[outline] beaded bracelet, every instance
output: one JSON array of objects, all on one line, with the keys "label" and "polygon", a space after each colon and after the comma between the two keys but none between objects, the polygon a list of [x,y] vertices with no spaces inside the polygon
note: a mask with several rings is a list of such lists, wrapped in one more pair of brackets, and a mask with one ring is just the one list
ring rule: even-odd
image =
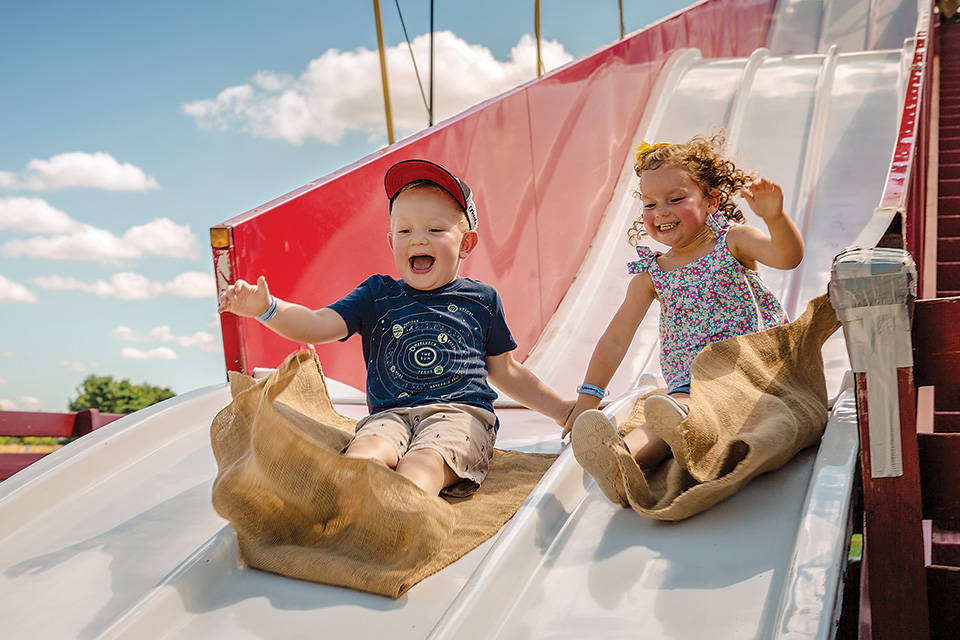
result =
[{"label": "beaded bracelet", "polygon": [[610,393],[608,391],[595,385],[584,383],[577,386],[577,393],[584,393],[603,399]]},{"label": "beaded bracelet", "polygon": [[271,296],[271,303],[267,310],[263,314],[259,315],[256,319],[262,323],[264,323],[272,319],[276,314],[278,310],[278,300],[273,296]]}]

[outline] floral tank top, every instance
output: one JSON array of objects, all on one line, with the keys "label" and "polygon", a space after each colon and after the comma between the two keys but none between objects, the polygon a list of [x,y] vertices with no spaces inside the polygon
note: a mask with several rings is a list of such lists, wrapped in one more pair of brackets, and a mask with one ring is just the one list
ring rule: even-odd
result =
[{"label": "floral tank top", "polygon": [[718,212],[707,218],[707,223],[717,238],[714,249],[708,254],[686,265],[670,271],[662,271],[655,259],[662,254],[647,247],[637,246],[639,260],[628,263],[629,272],[635,275],[646,271],[650,274],[661,305],[659,330],[661,342],[660,364],[670,392],[690,384],[690,369],[694,357],[710,343],[787,323],[787,317],[778,300],[762,281],[758,273],[743,266],[731,253],[726,243],[726,233],[733,224]]}]

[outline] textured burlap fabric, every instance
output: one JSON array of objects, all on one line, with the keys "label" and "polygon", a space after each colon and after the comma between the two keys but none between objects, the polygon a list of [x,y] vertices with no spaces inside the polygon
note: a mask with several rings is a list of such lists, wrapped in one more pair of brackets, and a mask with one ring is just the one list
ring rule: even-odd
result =
[{"label": "textured burlap fabric", "polygon": [[[692,365],[691,398],[688,417],[673,431],[655,431],[669,444],[674,456],[651,472],[641,471],[629,455],[621,455],[619,461],[631,508],[644,515],[663,520],[680,520],[700,512],[735,493],[755,476],[781,467],[802,449],[818,443],[827,421],[827,397],[821,349],[825,340],[841,326],[825,294],[811,301],[800,318],[784,326],[711,344],[696,357]],[[644,422],[642,398],[621,430],[624,434]]]},{"label": "textured burlap fabric", "polygon": [[213,504],[218,513],[231,522],[236,531],[242,560],[252,567],[295,578],[336,585],[397,598],[417,582],[448,565],[493,535],[515,512],[556,456],[495,450],[490,472],[480,491],[466,499],[444,499],[426,493],[389,468],[375,462],[345,458],[338,453],[350,442],[356,422],[337,413],[330,400],[318,360],[310,351],[293,353],[276,371],[262,381],[231,373],[232,402],[216,416],[211,427],[211,443],[219,470],[213,486]]}]

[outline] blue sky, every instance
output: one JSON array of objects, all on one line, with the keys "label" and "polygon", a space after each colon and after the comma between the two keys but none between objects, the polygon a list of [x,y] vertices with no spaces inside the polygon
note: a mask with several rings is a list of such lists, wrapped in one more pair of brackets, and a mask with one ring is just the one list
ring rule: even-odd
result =
[{"label": "blue sky", "polygon": [[[64,411],[85,376],[95,374],[163,386],[180,393],[225,381],[208,236],[208,228],[336,170],[386,145],[373,2],[281,1],[266,3],[194,0],[154,3],[93,0],[84,3],[52,1],[0,3],[0,316],[0,407],[9,410]],[[435,1],[436,58],[435,105],[438,121],[535,77],[534,1]],[[552,69],[619,38],[618,2],[543,1],[540,5],[544,63]],[[397,138],[402,138],[428,125],[394,0],[381,0]],[[399,1],[424,83],[427,79],[428,1]],[[623,0],[627,34],[690,4],[684,0]]]}]

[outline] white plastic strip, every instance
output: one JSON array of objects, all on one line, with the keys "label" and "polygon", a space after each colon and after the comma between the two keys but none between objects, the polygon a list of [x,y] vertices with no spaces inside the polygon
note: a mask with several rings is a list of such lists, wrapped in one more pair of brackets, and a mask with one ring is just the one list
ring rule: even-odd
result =
[{"label": "white plastic strip", "polygon": [[782,591],[772,638],[776,640],[827,640],[833,637],[840,611],[842,587],[849,536],[852,497],[858,449],[857,417],[854,393],[848,387],[835,402],[821,442],[803,509],[803,514],[787,577]]}]

